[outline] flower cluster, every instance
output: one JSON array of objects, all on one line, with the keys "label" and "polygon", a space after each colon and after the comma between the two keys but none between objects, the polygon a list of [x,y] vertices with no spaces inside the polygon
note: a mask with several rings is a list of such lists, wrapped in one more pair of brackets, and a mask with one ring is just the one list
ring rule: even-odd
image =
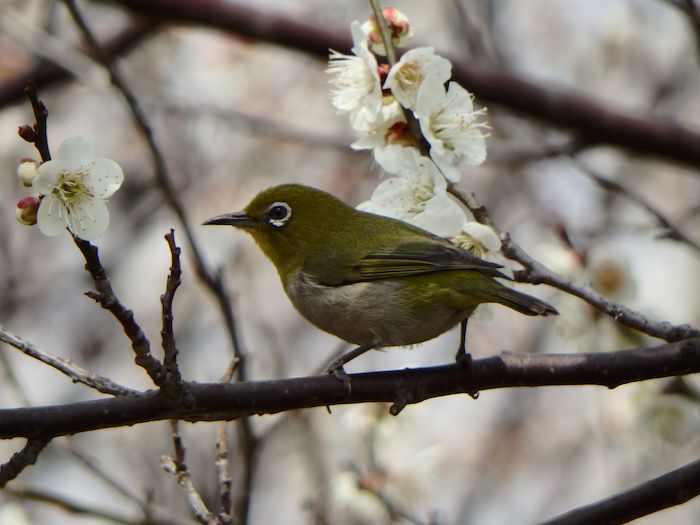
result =
[{"label": "flower cluster", "polygon": [[105,201],[117,191],[122,184],[124,176],[121,167],[113,160],[95,157],[91,144],[83,138],[78,136],[66,140],[59,146],[56,158],[40,164],[30,159],[24,159],[18,169],[18,176],[23,186],[35,189],[42,196],[38,197],[31,196],[21,199],[17,205],[17,218],[21,223],[29,225],[38,224],[40,231],[49,236],[58,235],[67,228],[77,237],[90,241],[99,237],[106,229],[109,223],[109,215]]},{"label": "flower cluster", "polygon": [[[372,18],[367,23],[352,22],[351,29],[353,41],[352,56],[331,51],[328,72],[331,76],[331,101],[340,114],[348,115],[351,125],[363,135],[351,145],[355,149],[372,149],[376,161],[389,176],[376,189],[370,200],[358,205],[359,209],[400,219],[442,236],[448,237],[481,257],[488,258],[498,253],[500,242],[492,229],[467,220],[465,213],[447,194],[448,184],[458,182],[460,178],[460,164],[477,165],[485,161],[487,125],[485,119],[486,109],[475,110],[472,95],[457,83],[450,80],[452,67],[448,60],[435,54],[432,47],[420,47],[405,52],[395,64],[389,65],[381,58],[385,53],[377,22]],[[382,11],[394,46],[401,46],[413,34],[408,19],[396,9],[389,7]],[[419,138],[411,134],[411,127],[421,130]]]}]

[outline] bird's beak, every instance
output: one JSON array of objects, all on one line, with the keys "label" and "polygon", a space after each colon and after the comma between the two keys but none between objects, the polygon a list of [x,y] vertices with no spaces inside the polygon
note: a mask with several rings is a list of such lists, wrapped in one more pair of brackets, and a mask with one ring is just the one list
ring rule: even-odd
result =
[{"label": "bird's beak", "polygon": [[248,216],[245,212],[240,211],[216,216],[209,219],[204,222],[203,225],[229,225],[241,228],[249,228],[255,226],[257,222],[253,217]]}]

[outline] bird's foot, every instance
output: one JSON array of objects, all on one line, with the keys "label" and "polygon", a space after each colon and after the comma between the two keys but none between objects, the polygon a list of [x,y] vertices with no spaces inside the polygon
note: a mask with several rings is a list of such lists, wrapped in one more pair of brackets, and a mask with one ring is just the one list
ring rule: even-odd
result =
[{"label": "bird's foot", "polygon": [[457,353],[455,357],[456,363],[465,368],[470,368],[473,360],[471,354],[466,352],[464,348],[460,348]]},{"label": "bird's foot", "polygon": [[350,377],[344,369],[343,362],[339,360],[335,360],[326,370],[326,373],[330,375],[342,383],[348,396],[351,394],[352,390]]}]

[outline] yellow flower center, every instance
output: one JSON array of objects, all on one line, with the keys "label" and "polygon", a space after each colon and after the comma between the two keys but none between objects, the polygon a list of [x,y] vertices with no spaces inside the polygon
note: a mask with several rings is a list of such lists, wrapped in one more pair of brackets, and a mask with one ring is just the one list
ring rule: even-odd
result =
[{"label": "yellow flower center", "polygon": [[69,209],[74,206],[93,196],[87,187],[85,183],[86,172],[82,171],[62,171],[59,175],[57,183],[53,188],[53,192]]}]

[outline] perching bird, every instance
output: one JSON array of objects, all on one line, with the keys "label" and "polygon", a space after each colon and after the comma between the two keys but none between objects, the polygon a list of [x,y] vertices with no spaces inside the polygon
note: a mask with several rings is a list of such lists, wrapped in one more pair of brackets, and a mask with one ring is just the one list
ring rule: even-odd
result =
[{"label": "perching bird", "polygon": [[499,303],[526,315],[557,315],[557,310],[541,300],[503,286],[493,278],[508,278],[498,270],[499,265],[482,260],[442,238],[402,221],[356,210],[328,193],[303,185],[285,184],[262,191],[242,211],[216,216],[206,221],[204,225],[229,225],[246,230],[276,267],[286,293],[297,310],[309,321],[321,329],[358,346],[335,361],[327,371],[346,380],[343,364],[373,348],[413,345],[434,338],[462,322],[461,341],[456,361],[468,363],[470,359],[465,347],[466,321],[480,303]]}]

